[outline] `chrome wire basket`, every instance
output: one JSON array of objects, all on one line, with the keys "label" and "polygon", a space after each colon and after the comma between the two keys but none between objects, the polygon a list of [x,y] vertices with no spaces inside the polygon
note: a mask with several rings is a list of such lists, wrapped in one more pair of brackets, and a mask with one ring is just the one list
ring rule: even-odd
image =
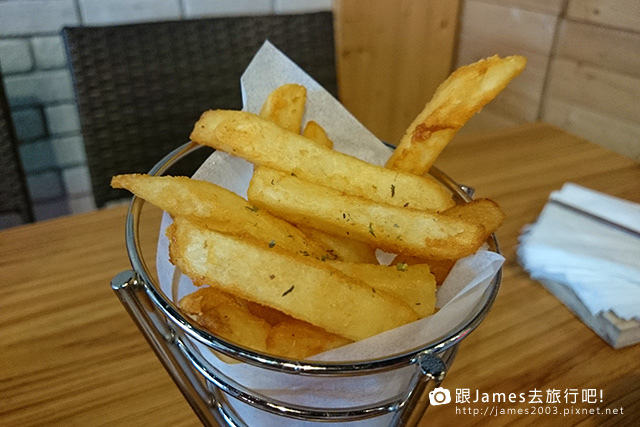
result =
[{"label": "chrome wire basket", "polygon": [[[501,280],[501,269],[493,278],[475,307],[461,323],[439,338],[411,350],[381,358],[343,362],[324,362],[291,360],[257,352],[213,335],[184,315],[170,297],[163,292],[145,260],[140,241],[139,230],[146,223],[141,219],[144,200],[133,197],[126,220],[126,243],[132,269],[118,274],[111,282],[112,288],[180,390],[204,425],[252,426],[244,415],[246,409],[280,420],[294,420],[297,425],[314,422],[329,423],[333,422],[352,423],[359,426],[373,424],[377,425],[416,426],[429,405],[429,393],[439,386],[456,355],[458,343],[481,323],[489,311],[497,295]],[[411,371],[402,391],[373,402],[355,404],[351,406],[323,407],[292,403],[274,398],[240,383],[224,373],[203,356],[202,346],[222,357],[246,364],[256,369],[302,377],[346,380],[393,372],[402,369]],[[187,143],[165,156],[148,174],[163,175],[173,165],[200,147],[195,143]],[[439,170],[432,168],[432,176],[446,186],[460,201],[470,201],[473,190],[458,184]],[[490,251],[500,252],[494,235],[489,240]]]}]

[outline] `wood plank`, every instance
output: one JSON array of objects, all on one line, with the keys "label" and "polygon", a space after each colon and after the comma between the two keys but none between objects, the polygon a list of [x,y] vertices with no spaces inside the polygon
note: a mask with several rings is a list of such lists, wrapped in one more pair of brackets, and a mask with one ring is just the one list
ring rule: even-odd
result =
[{"label": "wood plank", "polygon": [[431,97],[440,83],[446,79],[452,69],[459,5],[460,1],[430,0],[405,0],[390,2],[383,0],[371,0],[364,8],[361,2],[350,0],[339,0],[334,3],[338,76],[341,100],[347,109],[378,137],[390,142],[397,142],[410,123]]},{"label": "wood plank", "polygon": [[[148,425],[196,426],[201,424],[111,290],[110,281],[119,272],[131,268],[125,249],[124,224],[127,205],[107,210],[66,217],[5,230],[0,235],[0,268],[5,286],[0,286],[0,327],[2,331],[0,398],[0,425],[97,425],[101,423],[123,426],[140,425],[138,417],[143,410]],[[152,226],[142,228],[141,240],[154,249],[160,222],[156,211],[150,210],[145,218]],[[152,256],[148,261],[152,270],[156,260]]]},{"label": "wood plank", "polygon": [[562,58],[584,63],[594,67],[603,69],[640,78],[640,32],[632,32],[569,20],[564,20],[561,25],[556,46],[556,56]]},{"label": "wood plank", "polygon": [[556,98],[548,98],[544,104],[542,120],[590,140],[602,146],[640,162],[640,125],[636,122],[624,121],[606,114],[587,109],[576,104]]},{"label": "wood plank", "polygon": [[571,19],[593,23],[623,29],[635,31],[640,31],[640,3],[636,0],[569,0],[567,11],[567,17]]},{"label": "wood plank", "polygon": [[557,19],[556,16],[495,4],[486,3],[476,0],[467,0],[464,4],[461,16],[460,33],[460,39],[474,40],[478,37],[487,45],[500,50],[509,50],[513,52],[533,52],[547,57],[551,52]]},{"label": "wood plank", "polygon": [[509,7],[543,13],[549,15],[557,16],[561,15],[564,6],[565,0],[542,0],[544,1],[536,0],[474,0],[479,2]]},{"label": "wood plank", "polygon": [[553,60],[551,68],[546,96],[550,99],[561,99],[579,106],[599,112],[618,119],[634,122],[640,122],[640,110],[637,106],[637,101],[640,97],[640,79],[593,67],[577,61],[557,58]]}]

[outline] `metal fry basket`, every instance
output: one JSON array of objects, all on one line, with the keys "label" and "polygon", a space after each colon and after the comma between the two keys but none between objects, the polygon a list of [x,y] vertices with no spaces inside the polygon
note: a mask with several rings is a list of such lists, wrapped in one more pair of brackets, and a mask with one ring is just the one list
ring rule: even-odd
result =
[{"label": "metal fry basket", "polygon": [[[290,422],[297,426],[322,422],[361,426],[378,425],[415,426],[423,416],[429,404],[429,393],[439,386],[454,359],[460,341],[479,325],[488,313],[496,297],[501,281],[501,269],[493,278],[475,307],[461,323],[439,338],[406,352],[369,360],[357,360],[346,362],[324,362],[291,360],[257,352],[212,335],[182,313],[170,297],[163,292],[146,263],[140,242],[139,230],[144,224],[142,213],[143,200],[133,197],[126,220],[126,243],[132,269],[118,274],[111,282],[112,288],[182,393],[204,425],[260,426],[273,425],[283,426]],[[288,377],[310,382],[321,381],[331,389],[333,381],[343,384],[351,382],[363,390],[368,386],[368,378],[375,376],[395,375],[402,370],[404,379],[396,389],[378,393],[375,389],[367,391],[378,398],[366,402],[359,401],[357,393],[346,397],[346,404],[316,406],[275,397],[238,380],[210,361],[212,354],[228,363],[249,369],[257,375],[265,374]],[[200,147],[195,143],[187,143],[167,155],[148,174],[163,175],[172,166]],[[431,175],[451,190],[455,197],[463,201],[471,201],[472,189],[460,185],[433,167]],[[491,236],[488,243],[492,251],[500,253],[495,237]],[[296,389],[292,389],[289,394],[297,395]],[[254,420],[261,416],[259,424]]]}]

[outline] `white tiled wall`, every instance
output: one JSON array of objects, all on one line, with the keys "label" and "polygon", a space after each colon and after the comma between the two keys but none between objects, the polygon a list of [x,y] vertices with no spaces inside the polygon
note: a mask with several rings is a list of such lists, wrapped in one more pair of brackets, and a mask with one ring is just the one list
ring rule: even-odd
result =
[{"label": "white tiled wall", "polygon": [[215,1],[203,0],[183,0],[184,12],[186,18],[193,18],[207,16],[219,16],[223,15],[227,16],[253,14],[272,14],[274,11],[273,4],[273,0],[219,0]]},{"label": "white tiled wall", "polygon": [[331,9],[331,0],[0,0],[0,66],[20,145],[20,154],[27,174],[30,194],[34,203],[37,220],[95,209],[92,195],[71,76],[60,31],[65,26],[118,24],[148,21],[188,19],[215,16],[298,13]]}]

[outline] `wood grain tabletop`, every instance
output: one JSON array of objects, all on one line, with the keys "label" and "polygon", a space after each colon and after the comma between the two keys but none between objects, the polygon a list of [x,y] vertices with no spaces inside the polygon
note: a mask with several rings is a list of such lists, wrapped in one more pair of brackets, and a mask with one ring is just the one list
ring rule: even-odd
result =
[{"label": "wood grain tabletop", "polygon": [[[640,417],[640,344],[614,351],[544,288],[528,277],[515,258],[518,236],[525,225],[535,221],[550,193],[567,181],[640,203],[640,164],[546,124],[530,124],[515,128],[454,139],[435,164],[458,182],[476,188],[476,197],[490,197],[500,204],[508,218],[496,235],[506,259],[501,290],[491,312],[480,326],[461,343],[457,357],[442,385],[452,393],[452,403],[430,407],[419,425],[560,425],[565,426],[636,425]],[[109,284],[114,275],[131,267],[125,250],[124,227],[127,206],[115,207],[0,231],[0,426],[76,425],[81,426],[116,425],[197,426],[199,421],[121,305]],[[142,228],[141,241],[152,248],[157,237],[157,226]],[[159,211],[149,211],[147,221],[159,223]],[[467,392],[470,402],[456,401]],[[515,400],[496,403],[504,395]]]}]

